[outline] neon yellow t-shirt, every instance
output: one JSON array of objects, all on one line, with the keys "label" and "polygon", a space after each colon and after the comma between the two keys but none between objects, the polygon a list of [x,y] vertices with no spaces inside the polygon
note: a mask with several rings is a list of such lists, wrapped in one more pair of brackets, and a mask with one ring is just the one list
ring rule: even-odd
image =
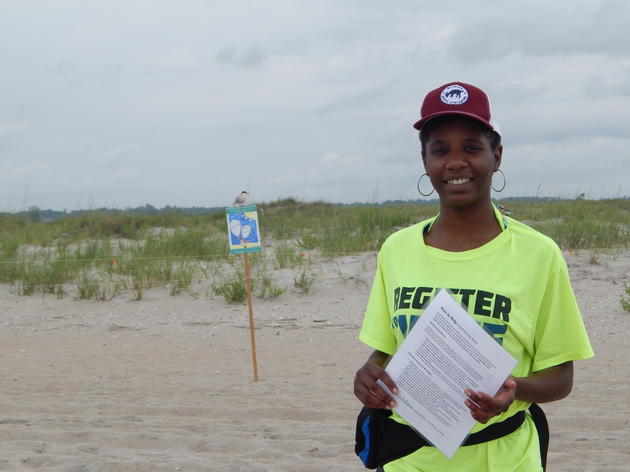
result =
[{"label": "neon yellow t-shirt", "polygon": [[[565,362],[593,357],[593,352],[570,283],[567,268],[559,248],[551,239],[515,220],[503,216],[495,209],[496,216],[503,230],[498,236],[481,247],[461,252],[449,252],[425,245],[423,232],[436,218],[429,219],[395,233],[385,241],[378,256],[378,265],[359,339],[371,347],[391,355],[396,351],[431,299],[442,288],[449,288],[473,318],[519,361],[512,373],[515,377],[525,377],[533,373]],[[510,435],[478,445],[461,447],[450,460],[434,447],[426,447],[386,465],[385,472],[476,471],[529,472],[541,470],[537,433],[529,416],[522,427]],[[529,407],[529,403],[516,399],[507,412],[490,420],[486,425],[476,424],[473,433]],[[394,420],[405,421],[394,414]]]}]

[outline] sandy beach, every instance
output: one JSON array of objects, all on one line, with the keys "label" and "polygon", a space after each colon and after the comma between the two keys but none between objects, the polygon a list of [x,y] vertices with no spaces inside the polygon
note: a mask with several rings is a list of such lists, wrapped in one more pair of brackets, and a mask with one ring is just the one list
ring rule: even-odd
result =
[{"label": "sandy beach", "polygon": [[[247,305],[231,305],[199,286],[197,298],[184,294],[172,297],[164,289],[147,290],[142,301],[132,301],[127,293],[107,302],[58,300],[53,296],[19,297],[3,286],[0,290],[0,471],[34,470],[71,472],[316,471],[364,471],[354,452],[354,421],[360,406],[352,393],[352,378],[370,350],[356,340],[375,267],[375,253],[318,261],[314,266],[316,278],[312,291],[304,296],[291,286],[287,292],[271,300],[254,299],[258,361],[260,381],[253,383]],[[630,470],[630,316],[618,303],[630,278],[630,251],[603,251],[579,251],[566,254],[573,284],[596,355],[594,359],[577,363],[573,393],[564,401],[544,406],[552,429],[548,471],[596,471],[619,472]],[[278,274],[292,285],[292,273]]]}]

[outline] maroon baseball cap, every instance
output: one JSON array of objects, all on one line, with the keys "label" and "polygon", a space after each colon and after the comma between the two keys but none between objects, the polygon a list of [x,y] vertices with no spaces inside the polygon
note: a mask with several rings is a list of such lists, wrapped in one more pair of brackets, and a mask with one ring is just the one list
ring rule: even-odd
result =
[{"label": "maroon baseball cap", "polygon": [[430,120],[438,116],[451,115],[457,115],[466,116],[477,120],[494,131],[501,135],[501,131],[497,123],[492,116],[488,96],[480,89],[472,85],[461,82],[452,82],[441,86],[429,92],[424,99],[420,111],[421,119],[412,126],[419,131]]}]

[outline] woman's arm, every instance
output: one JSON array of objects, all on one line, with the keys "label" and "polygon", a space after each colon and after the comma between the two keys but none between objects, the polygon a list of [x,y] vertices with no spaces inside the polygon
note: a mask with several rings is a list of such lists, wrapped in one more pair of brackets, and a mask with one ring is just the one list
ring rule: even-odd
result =
[{"label": "woman's arm", "polygon": [[568,396],[572,390],[573,382],[573,362],[570,361],[535,373],[528,377],[520,378],[516,378],[516,391],[515,398],[521,400],[534,403],[544,403],[559,400]]},{"label": "woman's arm", "polygon": [[391,356],[383,352],[376,350],[369,356],[367,361],[356,373],[354,381],[354,391],[355,395],[364,405],[372,408],[391,409],[396,406],[395,401],[375,382],[379,379],[394,393],[398,392],[395,384],[383,368]]},{"label": "woman's arm", "polygon": [[534,403],[544,403],[559,400],[568,396],[572,389],[573,381],[573,362],[569,361],[535,373],[530,376],[521,378],[509,377],[496,395],[492,397],[482,392],[464,391],[469,398],[466,402],[474,419],[484,424],[491,418],[507,410],[512,402],[516,399]]}]

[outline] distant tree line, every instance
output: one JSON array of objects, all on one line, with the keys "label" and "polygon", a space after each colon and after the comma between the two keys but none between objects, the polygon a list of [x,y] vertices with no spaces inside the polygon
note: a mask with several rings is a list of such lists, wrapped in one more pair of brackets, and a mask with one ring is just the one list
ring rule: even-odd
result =
[{"label": "distant tree line", "polygon": [[[112,214],[118,214],[122,213],[140,215],[155,215],[169,213],[181,213],[192,216],[209,214],[224,211],[225,207],[202,207],[198,206],[188,207],[183,207],[168,205],[158,208],[148,203],[137,207],[127,207],[123,209],[99,208],[84,210],[62,210],[42,209],[37,206],[31,206],[26,210],[13,213],[27,217],[30,221],[51,221],[61,218],[79,216],[89,213]],[[439,203],[438,199],[424,200],[389,200],[378,203],[359,202],[347,203],[329,203],[330,205],[348,207],[356,206],[361,207],[382,207],[404,205],[435,205]],[[563,201],[568,199],[553,197],[508,197],[495,200],[499,202],[507,203],[514,202],[546,202]],[[274,202],[260,203],[260,207],[277,207],[298,205],[302,203],[297,198],[289,197]],[[617,200],[629,200],[628,196],[615,199]],[[580,194],[575,199],[584,199],[584,195]],[[7,214],[7,212],[0,212],[0,214]]]}]

